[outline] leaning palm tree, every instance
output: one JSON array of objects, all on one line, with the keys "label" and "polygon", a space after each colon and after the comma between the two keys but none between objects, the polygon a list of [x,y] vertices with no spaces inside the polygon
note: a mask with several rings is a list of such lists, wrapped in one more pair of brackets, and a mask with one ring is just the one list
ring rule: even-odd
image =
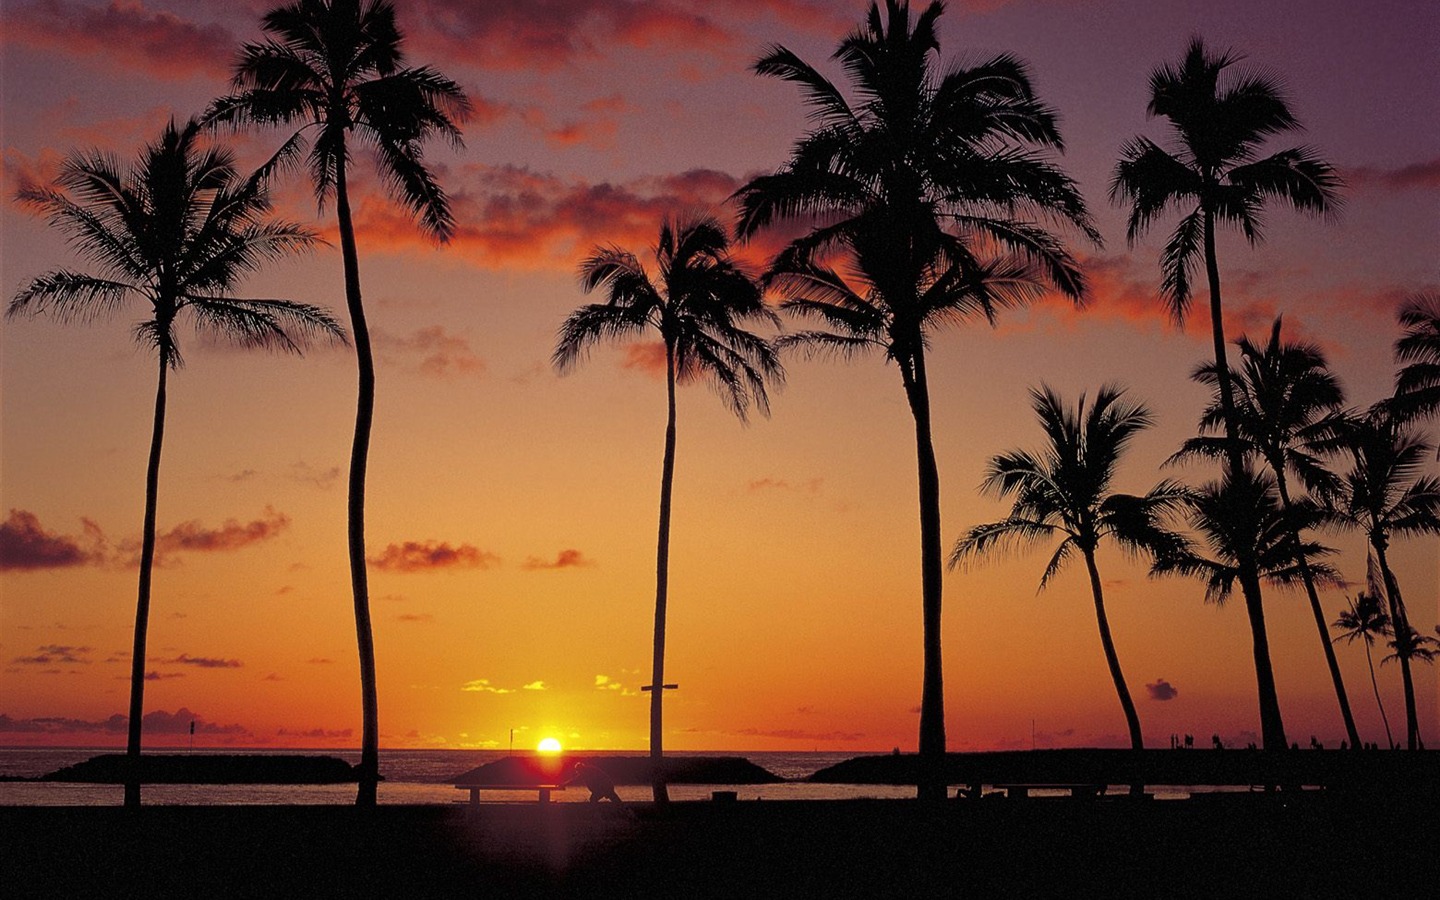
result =
[{"label": "leaning palm tree", "polygon": [[[1028,298],[1045,282],[1078,301],[1085,291],[1079,265],[1054,234],[1036,221],[1070,222],[1099,242],[1077,187],[1047,156],[1063,147],[1054,114],[1036,97],[1025,65],[1009,54],[940,69],[936,23],[945,5],[934,1],[912,20],[909,2],[872,3],[865,23],[839,44],[835,54],[849,79],[849,95],[790,50],[775,46],[754,67],[757,73],[790,81],[803,90],[816,128],[799,140],[788,163],[775,173],[754,178],[737,192],[742,208],[737,230],[744,238],[778,222],[799,220],[813,228],[789,244],[772,265],[772,273],[791,296],[790,310],[823,321],[831,330],[793,338],[794,342],[846,352],[877,345],[897,364],[915,425],[920,505],[923,666],[919,743],[922,797],[942,799],[945,734],[940,638],[943,562],[938,473],[934,452],[925,353],[928,336],[942,324]],[[841,278],[825,257],[842,253],[854,279]]]},{"label": "leaning palm tree", "polygon": [[1072,413],[1049,387],[1031,391],[1032,406],[1050,442],[1040,453],[1014,450],[991,458],[982,490],[1002,498],[1015,498],[1009,515],[1000,521],[973,527],[954,547],[949,567],[996,550],[1004,551],[1058,537],[1062,538],[1040,580],[1041,591],[1076,552],[1085,560],[1104,654],[1128,727],[1132,750],[1144,749],[1140,720],[1120,666],[1104,605],[1102,583],[1095,557],[1100,542],[1108,537],[1130,552],[1170,556],[1182,550],[1185,544],[1163,527],[1160,520],[1183,505],[1188,492],[1176,482],[1162,481],[1143,496],[1111,493],[1111,484],[1121,455],[1134,436],[1154,422],[1145,406],[1122,401],[1123,389],[1102,386],[1088,412],[1083,394]]},{"label": "leaning palm tree", "polygon": [[585,305],[574,311],[561,326],[552,362],[561,373],[572,371],[595,343],[655,334],[664,345],[668,409],[660,492],[650,711],[650,751],[655,802],[664,804],[668,799],[661,762],[663,757],[662,709],[672,493],[676,450],[676,385],[699,380],[710,380],[733,413],[744,422],[752,405],[768,416],[767,383],[782,383],[784,374],[772,344],[744,328],[746,322],[778,323],[775,314],[766,306],[758,280],[731,256],[727,231],[712,217],[663,223],[654,253],[657,270],[654,277],[634,254],[616,247],[600,247],[580,265],[581,287],[586,293],[603,288],[607,302]]},{"label": "leaning palm tree", "polygon": [[[1251,554],[1259,575],[1276,588],[1290,588],[1302,583],[1297,557],[1304,556],[1313,582],[1335,587],[1343,583],[1336,571],[1320,559],[1335,551],[1314,541],[1303,541],[1296,552],[1294,535],[1317,524],[1327,515],[1313,503],[1297,503],[1287,511],[1281,507],[1274,477],[1245,469],[1238,480],[1227,475],[1192,492],[1188,501],[1190,523],[1209,550],[1208,556],[1190,546],[1180,552],[1157,556],[1152,575],[1180,575],[1198,578],[1205,583],[1204,601],[1222,605],[1229,599],[1241,574],[1241,554]],[[1253,639],[1259,646],[1255,657],[1268,659],[1269,650],[1262,608],[1258,620],[1247,603]],[[1262,677],[1257,664],[1257,680]]]},{"label": "leaning palm tree", "polygon": [[1395,354],[1398,361],[1406,364],[1398,376],[1395,404],[1405,413],[1415,415],[1428,415],[1440,410],[1440,292],[1426,292],[1414,296],[1405,301],[1398,313],[1398,318],[1405,331],[1395,344]]},{"label": "leaning palm tree", "polygon": [[214,101],[206,117],[213,123],[300,126],[293,143],[313,128],[307,165],[321,206],[334,197],[342,253],[345,288],[358,365],[357,410],[348,479],[348,545],[362,693],[362,742],[357,805],[374,806],[378,781],[378,706],[364,539],[365,484],[375,395],[374,359],[361,294],[358,254],[349,193],[348,168],[355,145],[371,150],[390,193],[416,217],[423,231],[444,243],[454,231],[448,199],[425,165],[423,143],[437,135],[461,146],[457,122],[467,114],[470,104],[457,84],[428,67],[405,68],[401,35],[390,0],[296,0],[268,11],[261,24],[269,39],[244,45],[234,73],[235,94]]},{"label": "leaning palm tree", "polygon": [[[1162,291],[1173,319],[1182,322],[1190,306],[1192,276],[1197,265],[1204,264],[1209,290],[1211,329],[1219,399],[1224,425],[1229,478],[1237,482],[1243,477],[1244,459],[1225,349],[1216,231],[1219,224],[1236,225],[1253,245],[1262,238],[1260,214],[1266,200],[1277,199],[1305,212],[1325,214],[1337,209],[1340,181],[1333,168],[1305,147],[1287,149],[1262,157],[1258,156],[1266,138],[1300,127],[1278,85],[1270,78],[1241,74],[1222,87],[1222,77],[1240,58],[1228,52],[1213,56],[1198,37],[1192,40],[1179,66],[1163,66],[1151,73],[1148,115],[1166,118],[1176,133],[1173,151],[1140,136],[1125,144],[1111,184],[1111,200],[1131,203],[1127,238],[1132,245],[1165,212],[1173,207],[1185,213],[1161,254]],[[1269,645],[1264,635],[1256,633],[1252,645],[1259,681],[1263,746],[1280,750],[1287,746],[1270,660],[1260,651]],[[1253,626],[1263,621],[1259,580],[1251,549],[1237,546],[1240,583]]]},{"label": "leaning palm tree", "polygon": [[1390,635],[1389,618],[1377,593],[1359,592],[1350,602],[1349,607],[1341,613],[1333,624],[1349,644],[1358,639],[1364,642],[1373,691],[1387,736],[1386,749],[1395,747],[1391,730],[1378,687],[1373,660],[1372,648],[1377,636],[1386,636]]},{"label": "leaning palm tree", "polygon": [[[1309,342],[1281,342],[1281,318],[1275,319],[1267,344],[1259,347],[1243,335],[1236,343],[1240,351],[1240,369],[1231,372],[1238,437],[1248,458],[1259,458],[1273,474],[1282,510],[1289,513],[1293,508],[1289,476],[1294,475],[1306,488],[1322,496],[1334,493],[1339,481],[1325,466],[1315,449],[1328,427],[1328,417],[1338,413],[1343,403],[1343,390],[1328,368],[1322,349]],[[1359,736],[1308,560],[1297,552],[1296,563],[1308,598],[1350,745],[1359,747]],[[1196,455],[1224,459],[1226,440],[1215,433],[1223,431],[1224,414],[1218,397],[1218,374],[1213,364],[1202,366],[1193,377],[1217,392],[1200,423],[1201,436],[1187,440],[1172,461]],[[1292,548],[1302,545],[1299,533],[1293,535]]]},{"label": "leaning palm tree", "polygon": [[[1336,524],[1363,532],[1374,555],[1388,603],[1392,634],[1407,635],[1412,631],[1400,586],[1389,563],[1388,549],[1394,537],[1416,537],[1440,534],[1440,478],[1423,474],[1433,448],[1418,433],[1408,417],[1397,409],[1393,399],[1372,405],[1366,412],[1348,417],[1336,424],[1333,446],[1350,456],[1350,468],[1342,477],[1342,489],[1333,504]],[[1406,707],[1407,748],[1417,750],[1421,742],[1409,653],[1399,654]]]},{"label": "leaning palm tree", "polygon": [[67,234],[75,251],[97,263],[104,275],[58,269],[35,278],[12,298],[6,314],[44,313],[62,322],[89,321],[119,313],[132,299],[148,303],[148,315],[133,326],[135,340],[157,352],[158,374],[146,484],[136,617],[133,642],[124,802],[127,807],[140,805],[139,769],[148,623],[155,552],[158,488],[169,373],[183,365],[175,328],[188,317],[197,329],[247,347],[299,352],[308,338],[319,334],[343,341],[343,330],[324,308],[284,300],[235,298],[231,293],[239,280],[267,263],[310,247],[316,235],[297,225],[271,219],[265,169],[242,178],[229,149],[200,146],[200,126],[193,120],[178,128],[173,120],[128,166],[100,151],[71,154],[64,162],[55,187],[22,190],[17,198]]}]

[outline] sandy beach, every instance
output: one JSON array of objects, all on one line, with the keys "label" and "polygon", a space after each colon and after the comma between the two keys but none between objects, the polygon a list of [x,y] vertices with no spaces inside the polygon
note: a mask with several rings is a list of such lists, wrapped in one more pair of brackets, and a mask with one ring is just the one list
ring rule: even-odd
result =
[{"label": "sandy beach", "polygon": [[21,897],[501,896],[514,897],[627,896],[741,897],[928,896],[1020,896],[1273,897],[1402,896],[1428,890],[1437,874],[1431,804],[1317,792],[1288,795],[1224,794],[1179,801],[1049,799],[954,801],[929,809],[911,801],[675,803],[663,817],[647,806],[486,804],[475,814],[461,805],[390,807],[368,812],[339,807],[29,808],[0,809],[0,828],[6,836],[0,878]]}]

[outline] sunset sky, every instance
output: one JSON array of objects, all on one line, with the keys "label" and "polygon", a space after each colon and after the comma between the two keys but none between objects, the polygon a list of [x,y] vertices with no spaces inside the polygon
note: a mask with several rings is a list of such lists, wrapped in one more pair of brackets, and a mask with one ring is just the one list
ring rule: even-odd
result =
[{"label": "sunset sky", "polygon": [[[784,44],[838,80],[829,52],[866,11],[858,0],[396,0],[411,63],[433,65],[463,85],[475,106],[461,151],[431,147],[434,171],[453,199],[457,237],[437,249],[379,191],[367,159],[354,170],[363,287],[380,367],[367,518],[383,747],[502,747],[554,736],[575,749],[645,747],[656,522],[666,396],[652,345],[604,348],[563,379],[548,364],[558,324],[580,302],[576,264],[598,242],[646,252],[664,215],[698,211],[732,217],[725,198],[749,177],[779,167],[808,124],[799,90],[748,70],[769,44]],[[1150,70],[1179,58],[1192,34],[1282,78],[1309,143],[1345,175],[1345,209],[1328,223],[1271,209],[1267,241],[1253,251],[1233,232],[1219,241],[1230,334],[1260,337],[1283,311],[1287,335],[1321,342],[1357,406],[1389,393],[1395,308],[1405,295],[1440,286],[1440,6],[1421,0],[1103,0],[954,0],[941,20],[942,58],[974,62],[1002,51],[1028,60],[1040,95],[1060,112],[1066,170],[1078,180],[1106,241],[1102,249],[1067,234],[1094,287],[1090,308],[1079,313],[1056,300],[937,337],[929,360],[946,543],[1007,509],[976,491],[990,454],[1039,444],[1026,390],[1045,381],[1069,398],[1117,380],[1154,409],[1159,425],[1135,442],[1117,487],[1138,493],[1168,474],[1199,484],[1216,474],[1204,466],[1160,472],[1159,465],[1191,432],[1207,394],[1188,375],[1210,350],[1204,319],[1173,327],[1158,298],[1158,254],[1174,217],[1132,250],[1106,190],[1120,147],[1131,135],[1168,136],[1144,114]],[[919,557],[914,438],[897,371],[877,356],[848,363],[792,360],[771,417],[743,426],[701,385],[681,392],[667,656],[666,745],[674,749],[915,750],[921,667]],[[237,352],[183,332],[186,367],[171,379],[146,693],[146,745],[178,744],[193,718],[199,744],[355,748],[360,732],[358,669],[345,549],[345,473],[354,412],[354,358],[346,348],[316,348],[304,358]],[[152,358],[129,339],[139,308],[87,327],[14,317],[1,325],[0,745],[123,744],[144,481],[156,373]],[[98,146],[128,159],[173,116],[183,120],[226,90],[236,48],[253,39],[270,0],[7,0],[0,11],[4,299],[32,278],[61,265],[90,269],[52,229],[11,202],[19,187],[48,180],[69,150]],[[1073,567],[1037,596],[1044,551],[945,575],[946,726],[951,750],[1028,747],[1125,745],[1124,722],[1103,660],[1083,568]],[[1171,733],[1249,743],[1260,729],[1243,603],[1205,605],[1199,581],[1147,579],[1145,570],[1108,547],[1100,556],[1111,623],[1149,746],[1165,746]],[[1266,595],[1280,703],[1291,741],[1338,743],[1344,732],[1303,595]],[[345,307],[337,245],[255,276],[239,292]],[[1433,635],[1440,595],[1436,542],[1398,542],[1392,556],[1417,628]],[[1336,647],[1365,740],[1384,740],[1361,645]],[[280,211],[336,240],[332,209],[320,214],[298,175],[277,186]],[[1417,665],[1422,735],[1440,744],[1435,669]],[[256,131],[230,139],[249,167],[271,154],[286,134]],[[1391,726],[1404,733],[1399,668],[1376,666]],[[1364,579],[1362,540],[1331,533],[1345,577]],[[1333,620],[1347,591],[1321,596]]]}]

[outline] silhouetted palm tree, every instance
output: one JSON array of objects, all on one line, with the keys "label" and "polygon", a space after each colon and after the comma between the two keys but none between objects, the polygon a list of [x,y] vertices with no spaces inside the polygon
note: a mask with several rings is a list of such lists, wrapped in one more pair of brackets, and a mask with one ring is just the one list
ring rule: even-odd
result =
[{"label": "silhouetted palm tree", "polygon": [[[1208,557],[1192,548],[1157,557],[1152,575],[1179,574],[1198,578],[1205,582],[1205,601],[1222,605],[1229,597],[1240,575],[1240,554],[1247,553],[1257,566],[1258,574],[1273,586],[1287,588],[1302,583],[1293,536],[1323,520],[1325,514],[1312,503],[1296,503],[1288,512],[1281,508],[1274,478],[1266,474],[1257,474],[1246,468],[1236,480],[1228,474],[1193,491],[1188,501],[1190,522],[1210,551]],[[1333,568],[1317,559],[1335,552],[1311,540],[1300,544],[1300,552],[1307,560],[1311,578],[1317,583],[1336,586],[1343,583]],[[1259,609],[1260,627],[1251,631],[1264,638],[1263,609]],[[1268,644],[1261,647],[1268,663]]]},{"label": "silhouetted palm tree", "polygon": [[1360,592],[1352,599],[1348,608],[1339,615],[1333,625],[1349,643],[1359,639],[1364,643],[1374,694],[1387,736],[1386,749],[1395,746],[1376,678],[1371,649],[1377,636],[1386,636],[1390,633],[1389,618],[1384,611],[1380,597],[1375,593]]},{"label": "silhouetted palm tree", "polygon": [[[1326,364],[1323,352],[1313,343],[1281,342],[1281,318],[1275,319],[1268,342],[1261,348],[1242,336],[1236,343],[1240,350],[1240,369],[1231,371],[1238,436],[1247,455],[1260,458],[1274,475],[1282,510],[1292,510],[1288,475],[1294,473],[1304,485],[1322,495],[1333,493],[1339,482],[1316,454],[1313,445],[1326,433],[1326,417],[1340,411],[1344,392]],[[1358,748],[1360,742],[1329,631],[1307,560],[1297,553],[1296,561],[1318,631],[1349,742]],[[1198,455],[1224,458],[1226,439],[1213,433],[1223,430],[1224,416],[1217,394],[1200,421],[1202,436],[1188,440],[1175,458]],[[1196,372],[1194,378],[1216,390],[1219,381],[1214,365],[1206,365]],[[1300,534],[1296,533],[1293,546],[1300,546]]]},{"label": "silhouetted palm tree", "polygon": [[[1266,200],[1280,200],[1301,211],[1325,214],[1337,208],[1340,182],[1332,167],[1307,148],[1291,148],[1257,159],[1265,139],[1300,127],[1276,83],[1263,76],[1239,75],[1222,87],[1222,74],[1239,60],[1232,54],[1211,55],[1199,38],[1194,38],[1179,66],[1163,66],[1151,73],[1148,115],[1167,118],[1175,133],[1173,152],[1141,136],[1125,144],[1111,184],[1111,198],[1131,204],[1127,236],[1132,245],[1160,215],[1173,207],[1186,213],[1161,254],[1162,290],[1175,321],[1182,321],[1190,303],[1193,268],[1203,262],[1209,286],[1211,327],[1220,406],[1224,422],[1230,480],[1242,480],[1243,455],[1226,354],[1215,231],[1218,224],[1237,225],[1252,245],[1262,238],[1260,214]],[[1287,746],[1263,625],[1260,588],[1251,550],[1237,546],[1240,580],[1251,622],[1264,747],[1282,749]]]},{"label": "silhouetted palm tree", "polygon": [[1406,364],[1399,374],[1397,384],[1396,403],[1403,412],[1414,415],[1430,415],[1440,409],[1440,293],[1428,292],[1413,296],[1404,303],[1398,313],[1399,322],[1406,330],[1394,347],[1397,360]]},{"label": "silhouetted palm tree", "polygon": [[249,348],[263,347],[299,352],[307,338],[321,333],[343,341],[343,331],[328,311],[315,306],[275,299],[244,299],[230,296],[237,282],[266,263],[310,247],[316,236],[300,226],[271,219],[264,170],[242,178],[228,149],[200,146],[196,121],[177,127],[172,119],[155,143],[147,145],[129,166],[100,151],[72,154],[65,160],[55,188],[27,189],[17,195],[22,203],[46,215],[51,224],[67,233],[77,252],[98,264],[105,274],[97,275],[60,269],[35,278],[12,298],[6,314],[43,313],[66,323],[116,315],[134,299],[149,303],[148,316],[132,328],[136,341],[157,351],[158,375],[150,453],[148,461],[131,678],[124,804],[132,807],[140,804],[139,766],[148,621],[155,550],[158,484],[165,419],[168,373],[183,364],[176,336],[176,324],[188,314],[196,328]]},{"label": "silhouetted palm tree", "polygon": [[763,292],[756,279],[731,257],[727,232],[714,218],[704,217],[676,223],[664,222],[654,251],[658,272],[653,276],[633,254],[615,247],[600,247],[580,265],[582,290],[604,289],[608,302],[581,306],[566,319],[559,332],[552,362],[562,374],[574,368],[594,343],[638,337],[653,332],[664,343],[668,410],[660,493],[650,713],[650,752],[654,766],[653,793],[657,804],[669,800],[660,766],[663,755],[662,706],[671,504],[675,460],[677,383],[706,379],[710,380],[735,415],[745,422],[751,403],[768,416],[767,382],[783,382],[783,372],[772,344],[742,327],[746,322],[779,322],[763,301]]},{"label": "silhouetted palm tree", "polygon": [[[933,447],[925,349],[928,334],[943,324],[1029,298],[1045,280],[1078,301],[1085,287],[1080,269],[1062,243],[1038,219],[1069,221],[1098,242],[1079,191],[1045,154],[1062,146],[1054,114],[1035,97],[1025,65],[1006,54],[969,66],[939,67],[935,24],[945,6],[934,1],[913,22],[908,2],[885,0],[884,9],[872,2],[865,24],[841,42],[835,54],[848,78],[854,106],[843,91],[788,49],[776,46],[754,65],[757,73],[793,82],[802,89],[817,127],[798,142],[788,163],[774,174],[757,177],[736,192],[742,207],[737,231],[746,237],[777,222],[797,219],[817,225],[784,249],[771,268],[790,297],[789,310],[825,322],[834,332],[812,332],[786,340],[845,352],[878,345],[898,367],[915,424],[920,505],[924,665],[919,734],[921,796],[942,799],[945,737],[941,659],[942,558],[938,472]],[[861,289],[853,289],[823,261],[828,254],[842,251]]]},{"label": "silhouetted palm tree", "polygon": [[[1350,416],[1337,425],[1333,445],[1350,455],[1351,467],[1342,477],[1343,488],[1334,504],[1335,519],[1340,525],[1363,531],[1376,558],[1388,602],[1392,634],[1409,635],[1412,630],[1400,587],[1389,564],[1388,551],[1391,538],[1440,534],[1440,479],[1423,474],[1432,449],[1403,414],[1396,411],[1393,400],[1377,403],[1362,414]],[[1421,744],[1409,653],[1399,655],[1406,702],[1407,746],[1415,750]]]},{"label": "silhouetted palm tree", "polygon": [[301,126],[292,142],[314,129],[307,163],[320,206],[334,195],[340,237],[347,303],[358,363],[357,411],[348,481],[348,543],[362,691],[362,749],[356,805],[374,806],[378,780],[378,706],[364,539],[365,480],[374,407],[375,379],[373,353],[361,295],[358,256],[349,195],[347,171],[355,144],[372,151],[390,193],[415,216],[424,231],[443,243],[452,234],[453,220],[446,196],[425,165],[422,145],[436,135],[461,145],[457,124],[469,110],[468,100],[456,84],[429,67],[406,68],[393,5],[387,0],[299,0],[270,10],[261,21],[268,40],[244,45],[234,76],[235,93],[214,102],[206,117],[216,123]]},{"label": "silhouetted palm tree", "polygon": [[991,458],[982,490],[1000,497],[1015,497],[1009,516],[1001,521],[973,527],[955,546],[950,559],[951,569],[967,558],[1062,537],[1040,580],[1041,591],[1076,550],[1083,557],[1089,577],[1103,651],[1125,716],[1133,750],[1143,749],[1143,738],[1136,709],[1121,670],[1105,610],[1102,583],[1094,555],[1101,540],[1110,537],[1128,551],[1166,556],[1182,550],[1184,544],[1160,524],[1163,517],[1183,504],[1188,492],[1176,482],[1163,481],[1143,496],[1111,493],[1110,486],[1120,458],[1133,436],[1154,423],[1144,405],[1123,402],[1120,388],[1102,387],[1088,411],[1083,394],[1073,413],[1065,410],[1059,397],[1048,387],[1031,391],[1032,405],[1049,441],[1042,452],[1012,451]]}]

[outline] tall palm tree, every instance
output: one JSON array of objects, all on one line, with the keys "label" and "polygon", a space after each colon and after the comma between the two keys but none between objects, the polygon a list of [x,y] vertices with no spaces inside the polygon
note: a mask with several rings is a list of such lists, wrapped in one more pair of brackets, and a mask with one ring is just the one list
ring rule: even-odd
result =
[{"label": "tall palm tree", "polygon": [[1405,412],[1411,414],[1428,415],[1440,410],[1440,292],[1425,292],[1414,296],[1405,301],[1398,313],[1399,321],[1406,331],[1396,342],[1395,349],[1397,360],[1406,364],[1399,374],[1397,383],[1396,404]]},{"label": "tall palm tree", "polygon": [[365,487],[375,390],[374,358],[362,298],[347,173],[355,144],[372,151],[390,194],[414,215],[423,231],[444,243],[454,231],[448,199],[425,165],[423,144],[436,135],[461,146],[457,123],[469,112],[469,102],[457,84],[428,67],[404,67],[403,39],[390,0],[296,0],[270,10],[262,20],[266,41],[244,45],[234,73],[234,94],[214,101],[206,117],[214,123],[300,126],[292,142],[313,130],[307,164],[321,206],[334,197],[341,245],[346,296],[358,366],[357,410],[348,479],[348,545],[362,693],[362,749],[356,805],[374,806],[378,781],[378,708],[364,536]]},{"label": "tall palm tree", "polygon": [[[1323,351],[1313,343],[1281,341],[1282,319],[1276,318],[1267,344],[1258,347],[1243,335],[1236,343],[1240,351],[1240,368],[1229,375],[1232,384],[1238,437],[1247,456],[1260,458],[1274,476],[1282,510],[1289,514],[1293,507],[1288,475],[1294,474],[1302,484],[1322,495],[1334,492],[1339,480],[1326,468],[1314,449],[1327,430],[1327,417],[1338,413],[1344,400],[1340,383],[1328,369]],[[1350,745],[1358,747],[1360,741],[1318,593],[1306,559],[1297,552],[1296,563],[1305,588]],[[1218,398],[1218,375],[1213,364],[1201,367],[1193,377],[1217,391],[1200,424],[1202,435],[1187,441],[1174,459],[1197,455],[1224,458],[1226,440],[1214,433],[1223,430],[1224,415]],[[1302,545],[1299,533],[1293,535],[1292,548]]]},{"label": "tall palm tree", "polygon": [[[1178,66],[1162,66],[1151,73],[1148,115],[1166,118],[1174,131],[1173,151],[1141,136],[1125,144],[1111,184],[1111,200],[1131,203],[1127,239],[1132,245],[1160,215],[1173,207],[1185,213],[1161,255],[1162,292],[1174,319],[1180,323],[1189,309],[1194,268],[1203,262],[1209,287],[1211,329],[1219,399],[1227,441],[1228,478],[1238,483],[1243,477],[1244,458],[1225,347],[1216,230],[1220,224],[1237,225],[1253,246],[1262,238],[1260,215],[1267,200],[1279,200],[1305,213],[1328,214],[1337,208],[1340,181],[1333,168],[1304,146],[1258,156],[1268,137],[1300,128],[1276,81],[1263,76],[1238,75],[1222,86],[1222,77],[1240,58],[1228,52],[1214,55],[1195,37]],[[1287,746],[1265,635],[1259,580],[1250,548],[1238,547],[1239,576],[1252,628],[1264,747],[1281,749]]]},{"label": "tall palm tree", "polygon": [[1110,487],[1121,455],[1135,435],[1154,423],[1145,406],[1122,401],[1123,389],[1102,386],[1088,412],[1083,394],[1072,413],[1049,387],[1031,391],[1032,406],[1049,441],[1043,452],[1009,451],[990,459],[982,490],[1000,497],[1015,498],[1007,519],[973,527],[955,546],[950,558],[950,567],[993,550],[1005,550],[1062,537],[1040,580],[1041,591],[1077,550],[1088,572],[1103,651],[1128,727],[1132,750],[1144,749],[1139,717],[1122,672],[1105,610],[1102,583],[1094,554],[1102,539],[1110,538],[1129,551],[1157,556],[1177,553],[1184,545],[1162,526],[1160,519],[1183,505],[1188,492],[1175,482],[1163,481],[1143,496],[1112,493]]},{"label": "tall palm tree", "polygon": [[103,275],[59,269],[34,278],[11,299],[6,316],[28,313],[47,314],[62,322],[88,321],[117,314],[135,299],[148,304],[148,316],[133,326],[135,340],[157,352],[158,376],[146,486],[131,678],[124,804],[140,805],[139,767],[148,622],[155,551],[159,471],[164,433],[168,374],[182,365],[175,327],[186,317],[199,329],[248,348],[274,348],[298,353],[308,338],[321,334],[343,341],[343,329],[324,308],[284,300],[235,298],[231,293],[239,280],[267,263],[310,247],[316,236],[300,226],[271,219],[265,169],[242,178],[228,148],[200,146],[200,126],[193,120],[178,128],[173,120],[128,166],[100,151],[70,154],[63,164],[55,187],[22,190],[17,198],[67,234],[76,252],[98,264]]},{"label": "tall palm tree", "polygon": [[[1208,556],[1191,547],[1180,552],[1157,556],[1152,575],[1182,575],[1200,578],[1205,584],[1205,600],[1220,605],[1227,601],[1240,578],[1242,554],[1249,554],[1260,576],[1274,587],[1289,588],[1302,582],[1297,558],[1304,555],[1312,581],[1334,587],[1343,583],[1334,569],[1319,559],[1335,551],[1310,540],[1301,543],[1297,554],[1294,535],[1320,522],[1326,514],[1311,503],[1296,503],[1288,512],[1281,507],[1274,477],[1246,469],[1238,480],[1227,475],[1192,492],[1189,501],[1189,521],[1210,551]],[[1268,645],[1263,643],[1260,648],[1268,662]],[[1264,628],[1251,633],[1264,639]]]},{"label": "tall palm tree", "polygon": [[[1079,301],[1085,286],[1078,264],[1056,236],[1037,220],[1071,222],[1098,243],[1082,198],[1072,181],[1047,156],[1063,147],[1054,114],[1035,96],[1025,64],[1006,54],[968,66],[940,67],[936,24],[945,4],[933,1],[913,20],[908,2],[871,3],[866,21],[841,42],[834,55],[849,78],[849,95],[785,47],[774,47],[755,64],[755,72],[799,85],[817,125],[797,143],[789,162],[775,173],[754,178],[737,192],[742,208],[737,230],[743,238],[780,221],[799,220],[815,227],[789,244],[772,265],[772,274],[791,296],[790,310],[825,322],[832,332],[812,332],[786,340],[845,352],[877,345],[897,364],[915,425],[919,491],[924,662],[919,735],[922,797],[942,799],[945,740],[940,634],[942,603],[942,533],[925,352],[927,338],[938,326],[1032,296],[1044,281]],[[853,290],[824,260],[841,253],[861,287]]]},{"label": "tall palm tree", "polygon": [[560,327],[552,363],[562,374],[575,368],[595,342],[632,338],[654,332],[665,346],[667,415],[660,493],[650,711],[650,748],[655,802],[664,804],[669,798],[660,764],[663,756],[662,709],[672,493],[676,450],[676,385],[699,380],[710,380],[735,416],[744,421],[752,404],[768,416],[767,383],[782,383],[784,373],[772,344],[743,327],[748,322],[778,323],[777,316],[765,305],[759,281],[731,256],[726,230],[712,216],[662,224],[654,254],[657,270],[653,277],[635,255],[616,247],[599,247],[580,265],[581,288],[587,293],[602,288],[607,302],[584,305],[573,312]]},{"label": "tall palm tree", "polygon": [[[1409,635],[1412,630],[1400,586],[1389,563],[1388,550],[1393,537],[1414,537],[1440,534],[1440,479],[1423,474],[1433,448],[1420,436],[1407,416],[1397,410],[1393,400],[1377,403],[1363,413],[1347,417],[1336,425],[1333,445],[1350,455],[1350,468],[1342,477],[1342,487],[1333,508],[1337,524],[1364,532],[1379,569],[1388,604],[1391,629],[1394,635]],[[1406,706],[1407,748],[1417,750],[1421,742],[1409,652],[1399,654]]]},{"label": "tall palm tree", "polygon": [[1372,648],[1377,636],[1386,636],[1390,634],[1389,620],[1378,594],[1361,591],[1351,600],[1348,608],[1342,612],[1333,624],[1349,644],[1358,639],[1364,642],[1372,686],[1387,737],[1386,748],[1394,747],[1393,737],[1378,687],[1373,660]]}]

